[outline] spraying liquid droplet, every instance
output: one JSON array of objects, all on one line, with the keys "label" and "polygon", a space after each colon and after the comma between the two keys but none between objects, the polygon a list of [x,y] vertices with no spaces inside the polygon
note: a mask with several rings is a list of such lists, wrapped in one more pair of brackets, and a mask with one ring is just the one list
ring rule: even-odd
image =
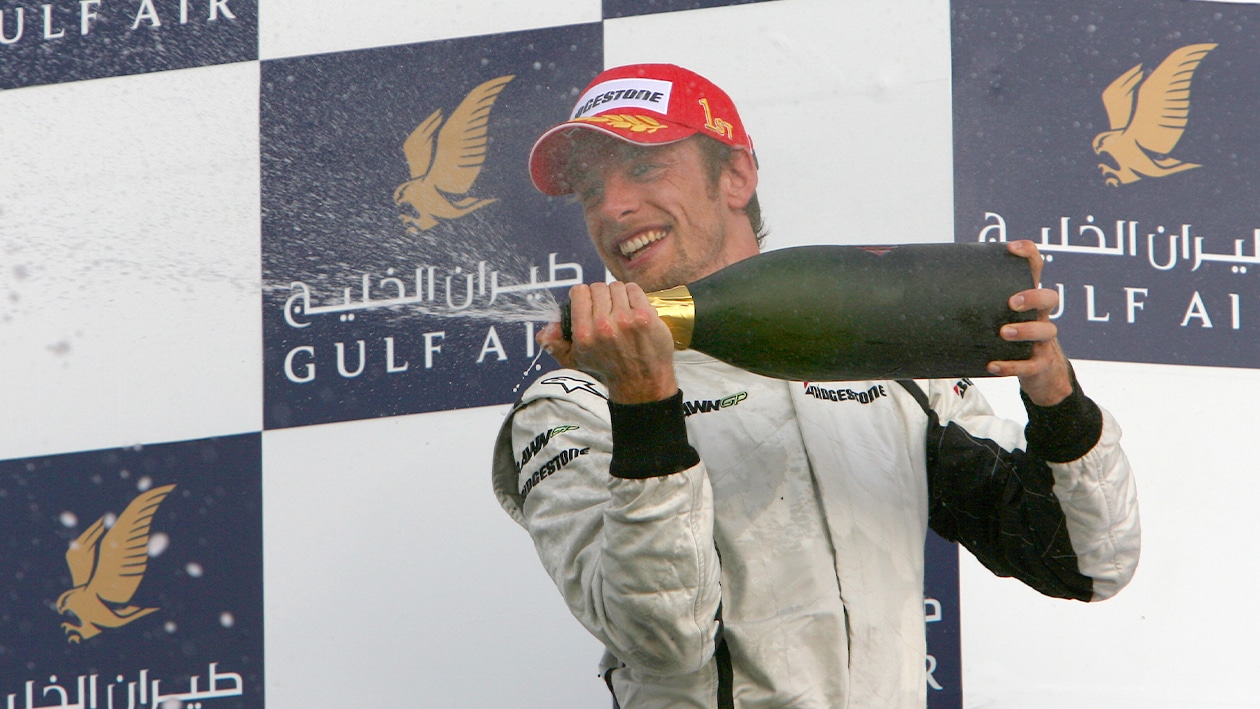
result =
[{"label": "spraying liquid droplet", "polygon": [[538,362],[546,351],[540,348],[534,358],[523,372],[521,381],[516,384],[512,391],[514,395],[518,393],[521,387],[532,373],[536,371],[540,371],[542,368]]}]

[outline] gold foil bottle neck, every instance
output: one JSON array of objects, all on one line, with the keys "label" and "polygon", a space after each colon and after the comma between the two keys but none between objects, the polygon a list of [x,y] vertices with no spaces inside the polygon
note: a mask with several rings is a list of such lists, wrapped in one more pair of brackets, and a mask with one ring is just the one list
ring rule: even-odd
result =
[{"label": "gold foil bottle neck", "polygon": [[694,302],[689,290],[684,284],[669,289],[647,293],[647,298],[671,331],[676,349],[680,350],[687,349],[691,343],[694,329],[695,313]]}]

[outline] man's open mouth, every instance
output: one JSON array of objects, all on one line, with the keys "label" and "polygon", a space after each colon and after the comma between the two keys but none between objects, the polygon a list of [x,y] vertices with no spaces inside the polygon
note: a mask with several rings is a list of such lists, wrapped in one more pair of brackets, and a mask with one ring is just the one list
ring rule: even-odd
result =
[{"label": "man's open mouth", "polygon": [[622,256],[627,259],[633,259],[636,254],[651,244],[663,239],[667,235],[667,230],[663,229],[653,229],[641,233],[632,238],[628,239],[620,244],[619,249]]}]

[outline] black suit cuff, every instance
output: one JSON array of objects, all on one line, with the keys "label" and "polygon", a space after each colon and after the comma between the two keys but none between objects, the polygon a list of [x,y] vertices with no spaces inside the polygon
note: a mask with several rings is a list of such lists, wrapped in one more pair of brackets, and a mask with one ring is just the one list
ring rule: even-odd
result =
[{"label": "black suit cuff", "polygon": [[688,440],[682,403],[682,394],[679,390],[675,395],[665,400],[640,404],[625,404],[609,403],[613,442],[613,450],[610,472],[616,478],[641,479],[668,475],[688,469],[699,463],[699,456]]},{"label": "black suit cuff", "polygon": [[1048,462],[1065,463],[1081,458],[1096,445],[1101,436],[1103,421],[1101,411],[1095,402],[1083,394],[1074,372],[1069,368],[1072,386],[1072,393],[1059,403],[1048,407],[1036,406],[1022,390],[1021,394],[1029,419],[1025,431],[1029,454]]}]

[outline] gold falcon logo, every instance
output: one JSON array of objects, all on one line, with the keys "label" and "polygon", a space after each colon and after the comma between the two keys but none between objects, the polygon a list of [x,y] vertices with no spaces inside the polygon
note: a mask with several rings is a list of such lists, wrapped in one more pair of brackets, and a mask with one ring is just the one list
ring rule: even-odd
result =
[{"label": "gold falcon logo", "polygon": [[1110,186],[1133,183],[1145,177],[1154,178],[1196,168],[1202,165],[1180,161],[1168,155],[1181,139],[1188,121],[1190,86],[1193,75],[1203,58],[1218,45],[1214,44],[1194,44],[1175,50],[1155,69],[1144,77],[1142,64],[1137,65],[1111,83],[1102,93],[1102,100],[1112,129],[1100,133],[1092,140],[1095,154],[1110,156],[1116,163],[1116,168],[1104,162],[1099,164],[1105,183]]},{"label": "gold falcon logo", "polygon": [[394,198],[395,204],[410,206],[416,216],[401,214],[401,219],[411,232],[431,229],[439,224],[439,219],[454,220],[497,200],[467,196],[484,163],[488,141],[487,128],[490,111],[499,94],[515,75],[507,75],[482,83],[468,94],[443,125],[441,109],[436,110],[412,132],[402,147],[412,178],[395,189]]},{"label": "gold falcon logo", "polygon": [[115,609],[131,600],[143,578],[147,565],[151,521],[158,506],[176,485],[169,485],[146,491],[131,502],[109,530],[105,532],[105,518],[101,517],[73,542],[66,553],[66,560],[75,587],[61,594],[57,602],[57,611],[63,615],[72,613],[81,624],[61,623],[69,643],[77,643],[100,634],[102,628],[118,628],[157,610],[130,605]]}]

